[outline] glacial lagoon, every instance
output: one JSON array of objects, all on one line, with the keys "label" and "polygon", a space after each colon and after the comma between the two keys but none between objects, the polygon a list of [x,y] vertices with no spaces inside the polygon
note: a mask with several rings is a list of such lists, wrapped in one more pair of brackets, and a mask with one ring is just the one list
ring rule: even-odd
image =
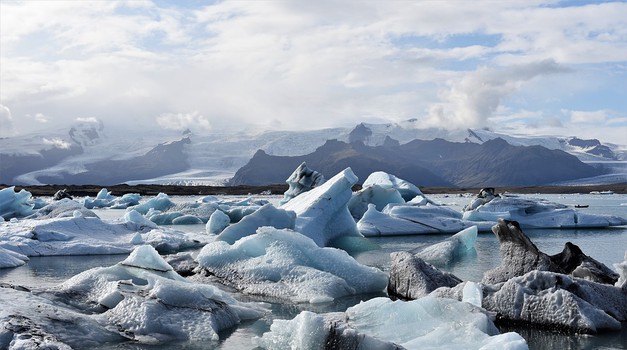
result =
[{"label": "glacial lagoon", "polygon": [[[627,226],[610,228],[557,230],[549,229],[523,230],[541,251],[551,254],[559,253],[567,241],[577,244],[585,253],[608,266],[623,261],[627,245]],[[125,259],[127,255],[96,255],[82,256],[31,257],[30,261],[21,267],[0,269],[0,283],[9,283],[35,289],[53,286],[85,270],[100,266],[110,266]],[[337,299],[333,302],[324,304],[304,304],[274,303],[270,300],[234,294],[241,301],[265,301],[271,304],[272,313],[256,321],[247,321],[235,328],[221,333],[217,349],[244,349],[253,347],[251,339],[268,331],[274,319],[291,319],[304,310],[320,313],[339,311],[344,311],[349,307],[369,298],[382,295],[359,295]],[[526,338],[530,349],[578,349],[591,348],[624,349],[627,342],[627,324],[621,331],[596,335],[575,335],[530,328],[514,327],[502,327],[501,332],[514,331]],[[475,244],[475,249],[458,261],[439,268],[453,273],[463,280],[480,281],[484,272],[497,266],[500,261],[498,241],[492,233],[480,233]],[[410,236],[374,237],[368,239],[383,249],[352,254],[360,263],[387,271],[389,267],[389,253],[396,251],[405,251],[440,241],[451,235],[416,235]],[[627,217],[627,195],[614,194],[608,195],[578,194],[560,195],[526,195],[572,206],[577,205],[588,205],[578,210],[592,214],[608,214]],[[178,347],[205,349],[207,344],[190,341],[183,343],[170,343],[165,346],[140,345],[132,342],[105,345],[99,349],[157,349]],[[458,195],[429,195],[432,200],[458,210],[469,202],[470,198]],[[124,214],[124,210],[106,209],[95,209],[96,213],[103,219],[118,219]],[[204,232],[204,225],[177,225],[176,229],[192,233]],[[172,197],[177,202],[195,201],[196,197]],[[281,198],[277,196],[260,197],[276,204]]]}]

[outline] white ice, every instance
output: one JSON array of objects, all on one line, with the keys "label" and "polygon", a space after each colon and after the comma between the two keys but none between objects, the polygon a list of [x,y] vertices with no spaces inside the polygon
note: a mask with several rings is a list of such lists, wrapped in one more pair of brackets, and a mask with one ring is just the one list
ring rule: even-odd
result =
[{"label": "white ice", "polygon": [[206,232],[210,234],[218,234],[222,232],[225,228],[229,226],[230,222],[230,217],[221,210],[216,210],[211,215],[209,220],[206,225]]},{"label": "white ice", "polygon": [[405,201],[396,188],[388,188],[380,186],[376,184],[373,184],[363,188],[360,191],[354,192],[348,203],[348,207],[351,214],[355,220],[361,219],[368,208],[369,204],[374,204],[376,209],[380,212],[387,204],[405,204]]},{"label": "white ice", "polygon": [[416,252],[412,251],[416,256],[428,262],[437,266],[443,266],[451,263],[468,252],[473,250],[474,248],[478,233],[477,226],[472,226],[457,233],[441,242],[424,247],[419,248]]},{"label": "white ice", "polygon": [[358,180],[350,168],[346,168],[323,184],[294,198],[280,207],[281,209],[294,211],[297,215],[296,219],[295,230],[311,238],[320,246],[326,246],[335,239],[346,236],[362,237],[358,230],[355,222],[348,209],[347,204],[352,195],[352,187]]},{"label": "white ice", "polygon": [[[0,246],[20,253],[27,256],[54,255],[72,255],[115,254],[128,253],[133,250],[137,242],[144,242],[153,246],[162,251],[175,251],[185,248],[197,247],[201,244],[202,236],[191,236],[183,232],[151,225],[137,215],[129,212],[124,222],[107,222],[95,217],[83,217],[80,211],[75,211],[73,217],[66,217],[47,219],[25,219],[0,223]],[[141,239],[137,238],[138,233]]]},{"label": "white ice", "polygon": [[620,276],[619,279],[615,285],[618,287],[623,288],[627,288],[627,251],[625,251],[625,259],[623,262],[619,263],[613,264],[614,267]]},{"label": "white ice", "polygon": [[539,200],[520,197],[497,197],[484,204],[479,205],[474,209],[463,212],[463,219],[471,221],[490,221],[495,222],[500,218],[512,221],[517,221],[521,228],[571,228],[602,227],[627,225],[627,219],[611,215],[589,214],[580,212],[569,208],[564,205],[543,200]]},{"label": "white ice", "polygon": [[21,218],[33,214],[34,210],[33,211],[34,204],[29,201],[31,198],[31,193],[23,189],[19,192],[15,192],[15,187],[11,186],[0,190],[0,215],[4,220],[8,220],[12,218]]},{"label": "white ice", "polygon": [[472,226],[477,226],[480,231],[489,231],[493,223],[491,222],[474,222],[461,219],[462,214],[452,209],[445,207],[428,204],[423,206],[397,205],[389,205],[380,213],[374,205],[369,205],[368,211],[364,215],[357,223],[359,232],[366,236],[412,235],[417,234],[440,233],[456,233]]},{"label": "white ice", "polygon": [[387,285],[387,275],[378,269],[361,265],[343,250],[332,248],[319,248],[313,240],[297,232],[285,229],[281,230],[269,227],[263,227],[258,229],[256,234],[242,238],[231,245],[223,241],[212,242],[203,247],[197,258],[199,265],[244,293],[276,297],[297,302],[312,303],[327,302],[346,295],[383,291]]},{"label": "white ice", "polygon": [[361,186],[364,188],[374,185],[377,185],[384,188],[392,188],[396,189],[405,201],[409,201],[418,196],[425,197],[418,187],[411,183],[399,178],[394,175],[390,174],[380,171],[371,173]]},{"label": "white ice", "polygon": [[22,254],[15,252],[11,250],[0,247],[0,268],[7,268],[20,266],[25,264],[29,259],[28,257]]},{"label": "white ice", "polygon": [[275,208],[272,204],[268,203],[260,208],[255,212],[246,216],[240,221],[227,227],[218,235],[217,239],[232,244],[239,239],[243,237],[255,234],[258,228],[265,226],[270,226],[279,229],[294,229],[296,216],[294,212]]},{"label": "white ice", "polygon": [[286,181],[289,187],[284,194],[284,198],[278,203],[281,205],[286,203],[293,198],[304,192],[306,192],[322,184],[325,180],[323,174],[308,168],[305,162],[303,162],[293,172]]},{"label": "white ice", "polygon": [[[394,343],[408,349],[528,349],[526,342],[519,334],[513,332],[501,334],[487,315],[479,308],[469,303],[431,297],[425,297],[410,302],[394,301],[387,298],[375,298],[359,304],[348,309],[344,316],[337,316],[337,323],[345,322],[349,328],[362,335],[355,337],[364,341],[363,348],[370,348],[366,337],[371,337],[388,343],[379,343],[377,348],[390,349]],[[309,349],[323,349],[328,333],[324,317],[306,312],[302,312],[291,321],[275,321],[269,332],[254,340],[254,344],[269,349],[294,349],[303,346]],[[327,330],[321,335],[320,328]]]},{"label": "white ice", "polygon": [[[125,340],[146,344],[161,344],[176,340],[193,340],[199,342],[216,342],[220,331],[234,326],[244,320],[258,319],[267,311],[256,304],[238,302],[225,292],[211,285],[192,283],[178,275],[151,246],[140,246],[126,260],[113,266],[96,268],[82,272],[57,286],[40,292],[35,296],[27,292],[19,292],[8,289],[0,294],[0,304],[5,305],[0,312],[0,347],[8,348],[12,341],[40,336],[50,339],[58,338],[60,342],[78,348],[89,348],[107,342],[115,343]],[[23,322],[25,327],[11,327],[7,325]],[[72,311],[81,309],[82,313]]]}]

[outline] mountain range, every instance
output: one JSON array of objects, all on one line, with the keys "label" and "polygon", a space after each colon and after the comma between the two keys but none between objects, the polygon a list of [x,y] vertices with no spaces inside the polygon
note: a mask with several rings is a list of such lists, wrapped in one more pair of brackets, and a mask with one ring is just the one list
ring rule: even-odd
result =
[{"label": "mountain range", "polygon": [[35,134],[0,139],[0,183],[20,185],[55,184],[95,184],[100,185],[149,183],[175,185],[207,185],[282,183],[304,159],[312,169],[320,171],[328,177],[350,165],[362,181],[371,170],[383,170],[424,186],[512,185],[517,184],[595,184],[627,182],[627,147],[573,137],[540,136],[536,137],[521,137],[483,129],[446,130],[421,128],[419,121],[414,119],[399,123],[373,124],[362,123],[353,127],[295,131],[217,131],[201,133],[192,132],[111,130],[99,121],[83,121],[68,129],[48,130]]}]

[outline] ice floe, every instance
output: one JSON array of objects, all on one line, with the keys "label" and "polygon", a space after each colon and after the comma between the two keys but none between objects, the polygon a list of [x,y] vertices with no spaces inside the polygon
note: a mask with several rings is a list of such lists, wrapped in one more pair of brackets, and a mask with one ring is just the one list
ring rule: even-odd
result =
[{"label": "ice floe", "polygon": [[296,217],[295,230],[309,237],[317,244],[322,247],[327,246],[335,239],[347,236],[363,237],[358,230],[355,222],[348,209],[347,204],[352,195],[352,187],[358,180],[349,167],[336,175],[321,185],[307,192],[303,193],[279,207],[284,210],[295,211]]},{"label": "ice floe", "polygon": [[293,198],[304,192],[306,192],[322,184],[325,180],[322,174],[314,170],[308,168],[305,162],[302,162],[286,180],[289,187],[284,194],[284,198],[278,203],[281,205],[286,203]]},{"label": "ice floe", "polygon": [[255,234],[258,228],[265,226],[269,226],[279,229],[294,229],[296,216],[294,212],[275,208],[272,204],[268,203],[260,208],[252,214],[246,216],[240,221],[227,227],[218,235],[217,239],[232,244],[239,239],[243,237]]},{"label": "ice floe", "polygon": [[362,265],[344,251],[336,248],[321,248],[311,239],[293,230],[260,227],[255,234],[239,239],[231,245],[223,241],[211,242],[204,246],[197,258],[200,267],[210,275],[218,278],[222,283],[231,286],[244,293],[278,298],[295,302],[312,303],[327,302],[343,296],[364,293],[374,293],[383,291],[387,284],[387,274],[375,268]]},{"label": "ice floe", "polygon": [[52,348],[56,346],[60,349],[95,347],[104,343],[118,343],[124,341],[154,345],[190,339],[208,344],[219,341],[218,332],[237,325],[244,320],[256,319],[264,315],[265,309],[256,304],[238,302],[232,297],[214,286],[189,282],[174,272],[151,246],[140,246],[127,259],[113,266],[96,268],[82,272],[58,286],[35,292],[6,288],[0,294],[0,303],[4,306],[0,311],[0,347],[10,349]]},{"label": "ice floe", "polygon": [[469,349],[528,349],[527,343],[521,336],[513,332],[500,334],[487,314],[479,308],[469,303],[446,299],[425,297],[410,302],[394,301],[387,298],[375,298],[351,307],[344,313],[317,315],[304,311],[292,320],[275,320],[270,330],[254,340],[255,345],[268,349],[292,349],[296,348],[319,349],[335,348],[366,349],[425,349],[446,348]]},{"label": "ice floe", "polygon": [[13,218],[21,218],[33,214],[34,210],[33,211],[34,204],[30,202],[32,196],[31,193],[23,189],[18,192],[15,191],[15,187],[11,186],[0,190],[0,216],[5,220],[9,220]]}]

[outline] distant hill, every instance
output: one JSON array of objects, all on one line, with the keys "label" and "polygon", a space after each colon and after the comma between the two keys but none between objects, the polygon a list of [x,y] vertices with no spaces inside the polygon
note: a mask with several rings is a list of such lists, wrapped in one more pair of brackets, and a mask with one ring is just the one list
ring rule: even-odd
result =
[{"label": "distant hill", "polygon": [[309,167],[322,173],[328,178],[343,169],[350,166],[362,182],[373,171],[385,171],[420,186],[458,186],[462,187],[543,185],[551,183],[600,175],[601,171],[580,161],[577,157],[560,150],[551,150],[541,146],[514,146],[499,137],[480,144],[469,142],[462,143],[436,139],[428,141],[415,140],[402,145],[394,142],[388,142],[380,146],[368,146],[359,141],[348,143],[335,140],[328,141],[312,153],[302,156],[271,156],[260,149],[246,165],[238,170],[228,185],[263,185],[275,183],[282,183],[301,162],[306,161]]},{"label": "distant hill", "polygon": [[[627,181],[627,146],[574,137],[536,136],[516,136],[483,128],[450,130],[422,127],[420,119],[411,119],[403,122],[378,124],[360,123],[355,126],[313,130],[275,131],[241,130],[216,130],[198,133],[191,128],[182,132],[172,130],[112,128],[97,120],[82,121],[70,127],[50,128],[33,134],[0,138],[0,183],[12,185],[75,184],[93,184],[106,185],[118,183],[136,184],[201,185],[223,186],[228,181],[235,184],[243,181],[263,183],[282,183],[300,161],[314,154],[318,148],[323,147],[316,168],[329,176],[342,169],[343,165],[350,164],[362,180],[372,168],[388,169],[400,176],[417,179],[417,184],[439,186],[495,181],[509,171],[508,181],[516,178],[515,164],[508,162],[517,156],[524,179],[575,178],[574,180],[560,180],[559,184],[570,185],[623,183]],[[513,154],[518,148],[506,148],[511,154],[501,154],[507,165],[497,163],[500,158],[488,153],[491,163],[482,162],[481,147],[496,139],[505,140],[511,147],[538,146],[570,153],[583,162],[603,171],[603,175],[579,178],[583,171],[561,174],[562,169],[570,169],[565,165],[545,169],[534,177],[528,168],[542,168],[542,161],[535,165],[532,159]],[[246,175],[244,167],[254,158],[255,168],[264,167],[260,160],[263,156],[288,157],[281,161],[289,165],[280,171],[273,165],[266,173],[268,178],[253,179],[253,175]],[[334,139],[341,143],[327,142]]]}]

